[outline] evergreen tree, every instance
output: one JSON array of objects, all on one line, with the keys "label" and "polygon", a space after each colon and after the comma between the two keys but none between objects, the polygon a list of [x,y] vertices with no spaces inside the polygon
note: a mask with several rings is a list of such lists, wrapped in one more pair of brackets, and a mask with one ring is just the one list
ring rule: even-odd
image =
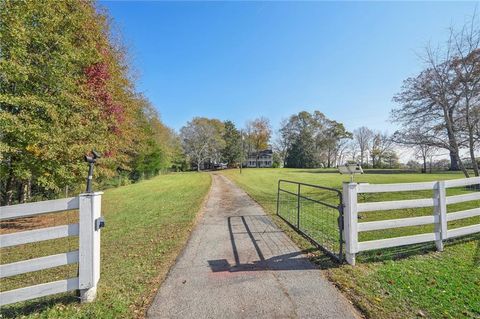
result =
[{"label": "evergreen tree", "polygon": [[237,129],[232,121],[224,121],[224,129],[223,138],[225,142],[225,147],[222,152],[222,158],[229,166],[233,166],[241,161],[242,151],[242,142],[241,133]]}]

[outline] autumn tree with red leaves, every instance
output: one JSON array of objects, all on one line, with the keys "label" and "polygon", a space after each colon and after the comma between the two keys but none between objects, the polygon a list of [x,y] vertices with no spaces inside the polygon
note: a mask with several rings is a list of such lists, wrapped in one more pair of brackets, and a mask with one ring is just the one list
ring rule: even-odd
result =
[{"label": "autumn tree with red leaves", "polygon": [[[168,167],[175,138],[174,134],[160,122],[156,113],[147,118],[146,108],[151,108],[145,98],[136,92],[131,78],[124,48],[110,40],[109,18],[93,2],[70,0],[58,2],[54,5],[49,1],[0,1],[0,205],[28,201],[32,195],[38,198],[53,197],[67,189],[72,193],[83,190],[86,170],[83,155],[94,149],[103,154],[96,170],[96,181],[101,183],[115,176],[120,171],[132,174],[139,169],[157,172],[163,167]],[[157,158],[162,155],[163,161],[154,160],[156,164],[139,166],[137,158]],[[161,129],[168,137],[168,145],[153,133]]]}]

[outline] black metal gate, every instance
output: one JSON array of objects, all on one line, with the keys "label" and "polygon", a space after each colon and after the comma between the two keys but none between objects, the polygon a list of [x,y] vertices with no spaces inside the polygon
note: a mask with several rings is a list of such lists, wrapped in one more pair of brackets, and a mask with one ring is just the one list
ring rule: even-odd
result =
[{"label": "black metal gate", "polygon": [[284,180],[279,180],[278,184],[277,201],[277,215],[279,216],[298,232],[308,239],[315,245],[332,257],[339,261],[343,261],[343,240],[342,236],[343,222],[343,214],[342,193],[337,189],[315,185]]}]

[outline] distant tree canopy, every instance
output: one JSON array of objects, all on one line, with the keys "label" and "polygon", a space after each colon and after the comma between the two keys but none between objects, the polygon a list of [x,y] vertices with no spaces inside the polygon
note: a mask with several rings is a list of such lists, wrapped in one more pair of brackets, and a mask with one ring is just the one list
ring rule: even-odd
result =
[{"label": "distant tree canopy", "polygon": [[330,167],[338,164],[341,147],[344,140],[351,139],[352,134],[346,130],[343,124],[329,119],[324,114],[319,111],[315,111],[311,113],[304,111],[290,117],[287,121],[283,122],[279,131],[280,139],[279,144],[283,145],[285,152],[285,167],[293,167],[306,168],[323,166]]},{"label": "distant tree canopy", "polygon": [[256,154],[269,146],[269,142],[271,135],[271,130],[269,120],[262,117],[248,121],[245,130],[242,131],[238,130],[233,122],[228,120],[223,122],[217,119],[211,119],[200,117],[195,117],[180,129],[180,135],[182,142],[183,150],[189,161],[200,171],[202,166],[217,164],[221,162],[231,167],[233,167],[244,161],[247,153]]},{"label": "distant tree canopy", "polygon": [[180,134],[184,151],[185,153],[197,168],[199,172],[201,169],[201,165],[208,161],[217,162],[221,160],[222,155],[222,151],[225,147],[226,143],[223,137],[225,129],[224,123],[216,119],[211,119],[200,117],[194,118],[183,127]]},{"label": "distant tree canopy", "polygon": [[145,98],[137,93],[129,73],[130,69],[126,61],[124,47],[110,40],[109,17],[97,10],[91,2],[71,0],[57,2],[41,1],[0,1],[0,164],[1,204],[8,204],[15,200],[25,202],[33,190],[43,194],[54,194],[66,187],[76,190],[85,176],[83,156],[93,149],[103,154],[96,172],[97,181],[101,181],[116,175],[118,170],[145,172],[155,172],[167,166],[176,149],[173,134],[160,121]]}]

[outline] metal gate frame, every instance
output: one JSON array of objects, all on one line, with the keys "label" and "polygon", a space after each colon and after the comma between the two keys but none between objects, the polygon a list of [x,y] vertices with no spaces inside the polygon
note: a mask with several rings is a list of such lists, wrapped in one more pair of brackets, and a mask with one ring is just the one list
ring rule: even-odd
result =
[{"label": "metal gate frame", "polygon": [[[338,189],[305,183],[298,182],[280,179],[278,182],[277,195],[277,204],[276,215],[286,222],[287,224],[321,250],[334,259],[341,263],[344,259],[343,248],[344,241],[343,234],[343,214],[344,208],[342,192]],[[338,210],[339,214],[338,221],[337,219],[339,230],[339,251],[338,255],[323,246],[307,233],[301,230],[300,225],[300,217],[301,211],[300,200],[301,198]],[[297,197],[297,225],[294,225],[289,221],[279,214],[280,196],[280,191]],[[301,195],[301,186],[305,186],[330,191],[335,193],[338,195],[339,205],[337,206],[311,198]],[[281,182],[297,185],[297,193],[292,192],[281,188]]]}]

